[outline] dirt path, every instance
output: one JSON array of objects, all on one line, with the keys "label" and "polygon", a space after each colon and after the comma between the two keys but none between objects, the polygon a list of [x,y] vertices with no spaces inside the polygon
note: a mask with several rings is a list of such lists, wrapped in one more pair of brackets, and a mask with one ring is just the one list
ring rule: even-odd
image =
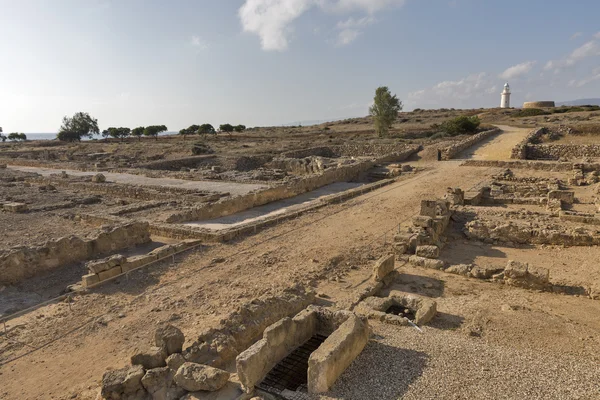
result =
[{"label": "dirt path", "polygon": [[[162,186],[210,192],[227,193],[234,195],[241,195],[246,194],[254,190],[267,189],[268,185],[229,182],[209,181],[193,181],[171,178],[152,178],[139,175],[123,173],[102,172],[109,182],[145,186]],[[29,172],[38,173],[44,176],[55,174],[65,171],[67,174],[75,176],[93,176],[97,172],[86,172],[64,169],[54,169],[48,168],[19,166],[9,165],[8,168],[25,172]]]},{"label": "dirt path", "polygon": [[501,129],[501,133],[481,142],[478,144],[464,151],[464,152],[456,158],[480,160],[506,160],[510,159],[512,149],[520,142],[521,142],[532,129],[518,128],[508,126],[498,125],[497,127]]}]

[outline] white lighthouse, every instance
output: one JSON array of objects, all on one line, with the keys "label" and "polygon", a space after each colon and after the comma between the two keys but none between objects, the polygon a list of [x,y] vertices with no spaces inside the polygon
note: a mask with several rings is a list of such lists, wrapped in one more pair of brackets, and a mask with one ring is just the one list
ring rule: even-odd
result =
[{"label": "white lighthouse", "polygon": [[503,108],[510,108],[510,94],[511,96],[510,88],[508,82],[504,84],[504,89],[501,95],[501,103],[500,107]]}]

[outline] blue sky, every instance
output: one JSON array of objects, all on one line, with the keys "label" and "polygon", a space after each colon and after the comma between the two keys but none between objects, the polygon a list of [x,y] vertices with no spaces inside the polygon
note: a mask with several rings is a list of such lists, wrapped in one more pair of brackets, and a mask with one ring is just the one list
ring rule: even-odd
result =
[{"label": "blue sky", "polygon": [[144,0],[0,0],[0,124],[6,132],[56,132],[63,116],[86,110],[98,119],[101,127],[164,124],[174,131],[195,123],[241,123],[251,126],[366,115],[376,87],[385,84],[404,101],[405,108],[474,107],[498,106],[502,86],[507,79],[513,90],[513,106],[528,100],[566,100],[600,96],[600,3],[596,0],[561,1],[555,0],[245,0],[178,0],[170,1]]}]

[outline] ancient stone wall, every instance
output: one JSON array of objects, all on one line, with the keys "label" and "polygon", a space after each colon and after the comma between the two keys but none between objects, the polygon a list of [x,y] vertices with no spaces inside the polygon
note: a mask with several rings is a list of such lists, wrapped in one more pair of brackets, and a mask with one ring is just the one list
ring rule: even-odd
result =
[{"label": "ancient stone wall", "polygon": [[193,168],[203,164],[208,164],[216,159],[216,155],[200,155],[198,156],[194,156],[176,159],[155,161],[147,163],[139,164],[137,168],[149,169],[154,170],[167,170],[178,171],[182,168]]},{"label": "ancient stone wall", "polygon": [[237,372],[243,387],[248,391],[252,391],[255,385],[259,383],[276,364],[292,351],[306,342],[314,335],[318,333],[329,335],[327,339],[310,355],[307,374],[308,380],[308,392],[313,393],[320,393],[328,391],[337,379],[363,349],[367,343],[370,332],[367,321],[360,318],[348,311],[332,311],[319,307],[311,306],[292,318],[285,318],[268,327],[264,332],[262,339],[236,357]]},{"label": "ancient stone wall", "polygon": [[476,134],[462,140],[445,148],[441,149],[442,156],[442,160],[450,160],[458,154],[470,147],[481,141],[490,137],[500,132],[498,128],[493,129]]},{"label": "ancient stone wall", "polygon": [[523,140],[512,149],[511,155],[510,159],[527,159],[527,145],[531,143],[540,137],[547,132],[547,128],[537,128],[529,133]]},{"label": "ancient stone wall", "polygon": [[539,159],[552,160],[577,158],[600,157],[600,145],[590,144],[586,145],[552,144],[535,144],[537,145],[528,144],[526,147],[526,153],[527,159]]},{"label": "ancient stone wall", "polygon": [[527,169],[560,172],[572,171],[574,164],[570,162],[560,162],[540,161],[518,160],[505,161],[493,160],[466,160],[461,166],[491,167],[495,167],[515,169]]},{"label": "ancient stone wall", "polygon": [[20,247],[0,252],[0,284],[14,284],[40,273],[73,263],[88,260],[112,252],[140,244],[150,242],[149,224],[144,222],[133,222],[126,224],[107,228],[88,238],[82,238],[74,236],[65,237],[49,241],[42,246],[30,247]]},{"label": "ancient stone wall", "polygon": [[[178,223],[216,218],[229,215],[272,202],[293,197],[336,182],[346,182],[357,178],[361,174],[372,168],[380,159],[366,160],[359,163],[327,169],[321,174],[315,174],[300,178],[283,185],[270,188],[265,190],[227,199],[171,215],[165,222],[172,223]],[[400,153],[395,154],[394,158],[401,160],[405,159],[418,150],[420,146],[412,146]]]},{"label": "ancient stone wall", "polygon": [[348,143],[340,145],[325,147],[315,147],[306,149],[290,151],[282,153],[281,156],[289,158],[304,158],[312,156],[317,156],[329,158],[346,157],[379,157],[396,153],[402,153],[407,150],[407,144],[397,143]]},{"label": "ancient stone wall", "polygon": [[234,360],[239,353],[247,349],[261,338],[267,327],[283,318],[296,315],[314,301],[315,296],[314,292],[306,291],[300,287],[285,289],[281,295],[277,296],[258,298],[244,305],[221,321],[221,326],[215,329],[207,329],[204,333],[200,334],[197,340],[182,353],[187,361],[219,367],[225,365]]}]

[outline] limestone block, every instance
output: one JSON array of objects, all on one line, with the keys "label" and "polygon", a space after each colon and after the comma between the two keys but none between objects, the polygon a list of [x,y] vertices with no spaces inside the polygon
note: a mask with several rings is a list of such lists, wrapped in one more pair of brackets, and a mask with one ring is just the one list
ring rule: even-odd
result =
[{"label": "limestone block", "polygon": [[18,213],[22,213],[27,211],[28,210],[28,206],[24,203],[14,202],[3,203],[3,209],[8,212]]},{"label": "limestone block", "polygon": [[[226,385],[218,391],[214,392],[201,391],[185,394],[180,400],[240,400],[248,399],[248,396],[244,394],[240,384],[236,382],[228,381]],[[263,400],[263,398],[256,397],[252,399]]]},{"label": "limestone block", "polygon": [[407,253],[408,249],[408,244],[404,242],[396,242],[392,244],[392,246],[396,255],[401,255]]},{"label": "limestone block", "polygon": [[492,266],[473,266],[469,272],[469,276],[479,279],[489,279],[493,276],[504,270],[504,268],[500,268]]},{"label": "limestone block", "polygon": [[139,364],[132,367],[108,371],[103,374],[101,392],[102,398],[109,400],[120,400],[124,398],[124,395],[128,395],[132,397],[136,394],[143,391],[141,380],[145,374],[144,369]]},{"label": "limestone block", "polygon": [[153,250],[149,254],[154,256],[157,260],[158,259],[165,257],[174,253],[174,249],[173,246],[169,245],[165,245]]},{"label": "limestone block", "polygon": [[176,372],[182,364],[186,362],[186,361],[182,354],[178,353],[174,353],[169,356],[166,360],[167,367],[169,367],[172,371]]},{"label": "limestone block", "polygon": [[436,216],[437,201],[433,200],[422,200],[421,203],[420,212],[420,216],[427,216],[432,218]]},{"label": "limestone block", "polygon": [[429,228],[433,227],[433,217],[418,215],[420,216],[415,216],[412,218],[412,222],[414,226],[424,228]]},{"label": "limestone block", "polygon": [[0,164],[0,169],[6,169],[7,168],[7,164]]},{"label": "limestone block", "polygon": [[162,367],[148,370],[141,380],[142,385],[151,396],[152,400],[162,400],[177,399],[184,395],[187,392],[182,388],[177,387],[173,379],[175,373],[167,367]]},{"label": "limestone block", "polygon": [[458,264],[456,265],[452,265],[445,270],[445,272],[447,272],[460,275],[468,275],[473,266],[470,264]]},{"label": "limestone block", "polygon": [[175,353],[181,353],[183,345],[185,341],[185,337],[181,330],[172,325],[168,325],[158,328],[155,332],[155,346],[164,348],[169,356]]},{"label": "limestone block", "polygon": [[372,278],[376,281],[380,281],[387,275],[394,270],[395,262],[395,254],[390,254],[380,258],[375,264],[373,268]]},{"label": "limestone block", "polygon": [[439,247],[434,245],[424,245],[422,246],[417,246],[416,249],[416,256],[425,257],[425,258],[434,259],[438,258],[440,253]]},{"label": "limestone block", "polygon": [[96,260],[90,261],[86,263],[86,267],[90,273],[97,274],[101,272],[106,271],[114,267],[109,266],[109,263],[104,259],[100,260]]},{"label": "limestone block", "polygon": [[573,204],[575,198],[574,193],[573,191],[559,190],[553,190],[548,193],[548,199],[557,199],[564,203],[569,204]]},{"label": "limestone block", "polygon": [[445,263],[441,260],[434,259],[430,259],[414,255],[409,257],[409,262],[414,265],[417,266],[434,269],[443,269]]},{"label": "limestone block", "polygon": [[352,313],[349,318],[325,340],[318,349],[313,352],[310,357],[308,363],[308,389],[309,393],[323,393],[328,391],[333,385],[337,379],[348,367],[352,362],[364,348],[369,339],[370,331],[367,321],[360,318]]},{"label": "limestone block", "polygon": [[149,263],[156,260],[156,256],[148,254],[144,255],[129,257],[126,260],[121,266],[123,273],[133,270]]},{"label": "limestone block", "polygon": [[166,367],[166,362],[167,354],[165,349],[161,347],[152,347],[148,350],[144,351],[135,350],[134,353],[131,357],[131,361],[132,365],[141,365],[146,369],[150,369],[162,367]]},{"label": "limestone block", "polygon": [[89,287],[101,281],[97,274],[87,274],[82,277],[82,283],[83,287]]},{"label": "limestone block", "polygon": [[102,281],[112,278],[121,274],[122,270],[120,266],[118,266],[99,273],[98,272],[99,280]]},{"label": "limestone block", "polygon": [[186,362],[180,367],[175,375],[174,379],[178,386],[188,391],[193,392],[202,390],[214,392],[220,389],[227,384],[230,376],[229,372],[208,366],[189,362]]}]

